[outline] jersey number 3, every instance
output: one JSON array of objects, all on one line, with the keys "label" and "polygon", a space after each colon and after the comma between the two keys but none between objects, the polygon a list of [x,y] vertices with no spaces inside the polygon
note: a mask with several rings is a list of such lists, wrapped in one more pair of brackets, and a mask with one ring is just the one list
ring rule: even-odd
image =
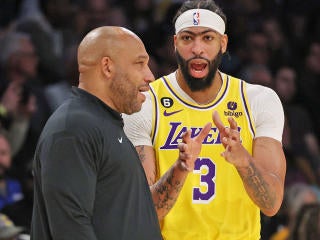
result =
[{"label": "jersey number 3", "polygon": [[216,167],[214,163],[208,158],[198,158],[195,162],[195,166],[193,172],[195,174],[199,174],[200,178],[200,187],[197,187],[193,188],[193,202],[196,203],[204,203],[202,204],[208,203],[214,198],[215,194],[215,185]]}]

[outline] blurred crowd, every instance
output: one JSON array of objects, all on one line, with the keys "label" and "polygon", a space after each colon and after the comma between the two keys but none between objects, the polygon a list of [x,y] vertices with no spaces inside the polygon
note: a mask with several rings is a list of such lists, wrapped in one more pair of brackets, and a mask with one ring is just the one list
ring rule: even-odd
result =
[{"label": "blurred crowd", "polygon": [[[124,26],[136,32],[144,42],[150,55],[150,66],[156,78],[174,71],[176,67],[176,61],[173,44],[173,29],[172,18],[183,0],[0,0],[0,212],[11,219],[18,226],[22,226],[25,234],[29,233],[32,208],[32,159],[37,140],[44,124],[50,115],[68,95],[72,85],[77,86],[78,76],[76,56],[79,42],[89,30],[99,26],[108,25]],[[320,232],[319,208],[318,203],[320,199],[320,110],[320,98],[318,94],[320,87],[320,11],[320,0],[216,0],[227,16],[227,33],[229,37],[228,51],[223,58],[220,70],[250,82],[269,86],[277,92],[283,104],[286,120],[283,138],[283,145],[287,160],[286,192],[283,206],[277,215],[271,218],[262,215],[262,239],[287,239],[302,227],[307,235],[308,229],[315,234]],[[302,220],[304,212],[308,212],[307,217],[311,217],[310,211],[315,214],[310,221],[318,221],[317,230],[310,230],[312,225],[301,226],[308,220]],[[300,238],[303,239],[320,239],[320,234],[315,238]]]}]

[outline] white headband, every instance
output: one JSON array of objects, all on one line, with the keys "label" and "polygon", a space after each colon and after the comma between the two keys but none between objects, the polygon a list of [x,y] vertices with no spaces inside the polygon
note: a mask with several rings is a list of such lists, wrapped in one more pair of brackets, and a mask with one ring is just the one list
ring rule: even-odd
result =
[{"label": "white headband", "polygon": [[203,9],[192,9],[184,12],[178,17],[175,23],[175,30],[176,34],[182,30],[183,29],[189,27],[193,27],[197,26],[202,27],[207,27],[212,29],[216,31],[221,34],[224,34],[225,30],[225,24],[222,18],[217,14],[209,10]]}]

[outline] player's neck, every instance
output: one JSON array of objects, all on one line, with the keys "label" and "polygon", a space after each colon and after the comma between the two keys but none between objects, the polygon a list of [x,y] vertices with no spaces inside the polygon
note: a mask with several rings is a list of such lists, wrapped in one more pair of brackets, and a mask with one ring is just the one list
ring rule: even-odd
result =
[{"label": "player's neck", "polygon": [[197,91],[191,91],[191,90],[188,85],[184,79],[182,74],[181,71],[177,70],[176,73],[176,78],[179,85],[182,90],[187,94],[196,102],[201,105],[205,105],[210,103],[215,100],[215,99],[219,92],[222,85],[222,79],[220,73],[217,71],[214,77],[214,79],[211,86],[203,90]]}]

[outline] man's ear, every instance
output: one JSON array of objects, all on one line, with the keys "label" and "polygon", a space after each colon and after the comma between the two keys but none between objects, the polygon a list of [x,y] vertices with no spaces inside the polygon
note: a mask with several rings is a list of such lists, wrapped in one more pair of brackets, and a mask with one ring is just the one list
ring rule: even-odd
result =
[{"label": "man's ear", "polygon": [[177,35],[174,35],[173,38],[174,47],[174,51],[176,51],[176,47]]},{"label": "man's ear", "polygon": [[222,34],[221,43],[221,50],[223,54],[227,51],[228,39],[228,37],[225,33],[223,36]]},{"label": "man's ear", "polygon": [[114,64],[110,57],[106,56],[101,59],[101,69],[104,75],[108,78],[110,78],[112,76],[113,72],[113,66]]}]

